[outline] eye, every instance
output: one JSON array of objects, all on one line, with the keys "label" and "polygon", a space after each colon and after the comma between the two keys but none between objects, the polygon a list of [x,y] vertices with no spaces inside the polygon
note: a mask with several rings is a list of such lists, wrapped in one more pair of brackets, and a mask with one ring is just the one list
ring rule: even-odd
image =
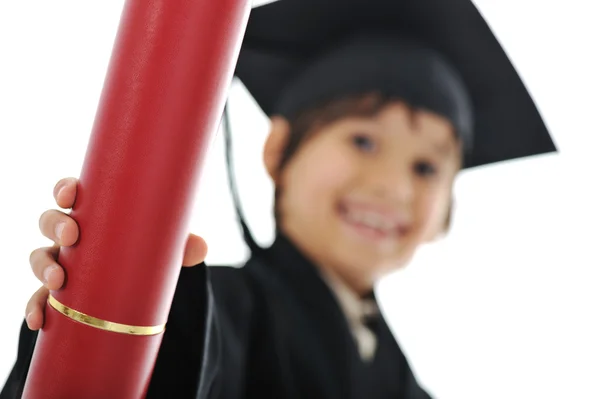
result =
[{"label": "eye", "polygon": [[362,151],[368,152],[372,152],[375,148],[375,143],[373,139],[367,135],[365,134],[357,134],[352,137],[352,142],[355,147]]},{"label": "eye", "polygon": [[416,163],[415,162],[414,169],[415,173],[420,176],[425,177],[429,177],[433,176],[437,174],[437,170],[436,166],[432,163],[427,161],[420,161]]}]

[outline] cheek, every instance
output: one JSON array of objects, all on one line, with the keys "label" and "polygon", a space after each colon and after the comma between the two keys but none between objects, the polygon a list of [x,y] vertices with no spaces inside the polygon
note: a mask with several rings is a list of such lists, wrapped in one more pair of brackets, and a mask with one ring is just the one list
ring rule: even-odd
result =
[{"label": "cheek", "polygon": [[420,228],[423,239],[427,240],[436,236],[442,231],[445,225],[450,207],[450,188],[445,186],[441,187],[424,189],[416,202],[416,215],[419,221]]},{"label": "cheek", "polygon": [[286,199],[286,204],[291,208],[288,212],[297,209],[305,209],[304,213],[310,212],[315,214],[330,208],[331,204],[352,184],[356,164],[347,156],[339,152],[308,148],[305,152],[298,153],[296,158],[291,161],[284,174],[282,184]]}]

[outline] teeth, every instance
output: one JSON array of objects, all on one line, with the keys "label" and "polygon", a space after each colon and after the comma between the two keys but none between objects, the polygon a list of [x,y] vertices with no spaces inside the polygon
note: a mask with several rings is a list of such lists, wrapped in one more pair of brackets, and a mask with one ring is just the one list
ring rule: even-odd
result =
[{"label": "teeth", "polygon": [[396,227],[394,222],[386,219],[382,215],[372,212],[368,212],[348,211],[347,214],[348,219],[352,222],[363,224],[371,228],[384,231],[390,231]]}]

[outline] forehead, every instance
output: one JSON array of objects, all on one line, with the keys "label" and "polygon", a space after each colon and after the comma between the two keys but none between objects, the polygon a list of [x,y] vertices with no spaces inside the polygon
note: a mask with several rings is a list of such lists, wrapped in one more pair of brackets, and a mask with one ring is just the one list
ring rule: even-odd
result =
[{"label": "forehead", "polygon": [[426,110],[412,108],[403,103],[395,102],[388,105],[379,112],[375,117],[376,121],[385,127],[392,128],[395,126],[419,133],[419,135],[438,140],[450,140],[455,139],[454,129],[450,121],[444,117]]},{"label": "forehead", "polygon": [[422,141],[434,144],[447,146],[458,143],[457,139],[453,126],[449,120],[439,115],[429,111],[410,107],[406,103],[399,101],[394,101],[387,104],[371,115],[354,115],[344,118],[347,123],[352,124],[364,124],[383,133],[388,133],[398,138],[409,137],[417,141]]},{"label": "forehead", "polygon": [[449,158],[456,159],[461,163],[462,156],[462,146],[458,139],[452,123],[441,115],[425,110],[421,110],[413,107],[403,100],[384,96],[378,93],[341,98],[333,101],[329,101],[305,110],[289,121],[292,134],[286,152],[287,159],[293,154],[300,144],[307,141],[312,141],[318,137],[327,141],[326,136],[335,139],[328,134],[321,133],[336,131],[373,132],[385,138],[387,143],[381,144],[388,148],[397,147],[404,150],[408,148],[427,151],[432,150],[446,158],[450,154]]}]

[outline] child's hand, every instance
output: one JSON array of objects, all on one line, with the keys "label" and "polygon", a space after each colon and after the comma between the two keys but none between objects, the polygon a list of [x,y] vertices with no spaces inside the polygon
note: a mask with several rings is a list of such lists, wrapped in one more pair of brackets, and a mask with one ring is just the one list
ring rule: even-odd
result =
[{"label": "child's hand", "polygon": [[[51,247],[38,248],[31,253],[30,263],[36,277],[44,284],[31,298],[26,307],[26,321],[29,328],[36,331],[43,326],[43,310],[50,290],[56,290],[62,287],[64,280],[64,272],[62,268],[57,262],[58,251],[61,246],[70,246],[77,242],[79,231],[78,225],[71,217],[58,210],[48,210],[42,214],[39,224],[42,234],[56,243]],[[54,189],[54,197],[58,206],[64,209],[71,208],[76,198],[77,184],[77,179],[73,178],[59,180]],[[183,262],[183,266],[192,266],[203,262],[207,252],[207,246],[204,240],[200,237],[190,234],[186,245]]]}]

